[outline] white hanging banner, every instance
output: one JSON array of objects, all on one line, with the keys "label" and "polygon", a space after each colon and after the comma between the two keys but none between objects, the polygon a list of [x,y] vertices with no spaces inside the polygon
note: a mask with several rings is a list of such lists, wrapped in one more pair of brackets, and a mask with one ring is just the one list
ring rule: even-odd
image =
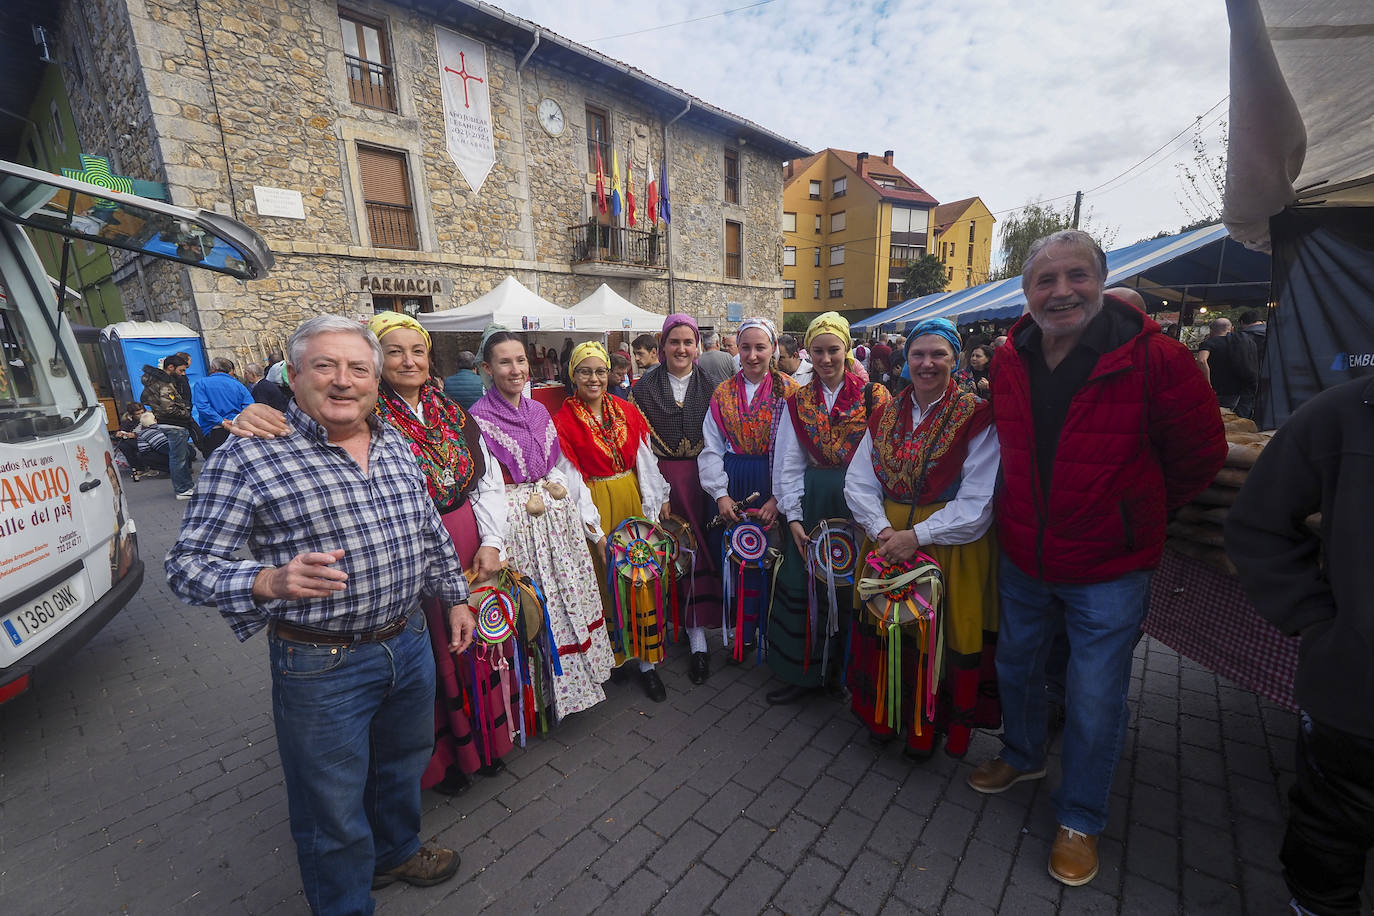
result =
[{"label": "white hanging banner", "polygon": [[483,43],[446,29],[436,27],[439,73],[445,122],[447,149],[462,176],[474,192],[479,192],[494,163],[494,142],[488,82],[487,57]]}]

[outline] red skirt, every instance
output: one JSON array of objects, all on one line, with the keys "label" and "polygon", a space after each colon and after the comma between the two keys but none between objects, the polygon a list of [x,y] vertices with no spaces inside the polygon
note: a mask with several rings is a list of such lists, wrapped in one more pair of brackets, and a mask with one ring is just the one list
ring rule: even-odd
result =
[{"label": "red skirt", "polygon": [[[446,610],[438,600],[426,598],[423,603],[436,665],[435,749],[421,780],[421,788],[429,788],[443,780],[450,767],[457,765],[463,773],[470,774],[508,753],[512,747],[507,712],[511,701],[501,702],[502,690],[499,671],[475,655],[473,647],[458,657],[449,651],[450,630]],[[459,561],[465,569],[471,566],[481,542],[471,502],[466,502],[442,516],[443,523],[454,543]]]},{"label": "red skirt", "polygon": [[683,625],[689,627],[719,628],[722,624],[722,582],[718,559],[708,547],[707,526],[715,514],[715,503],[702,491],[696,459],[675,459],[659,458],[659,469],[670,485],[670,511],[690,522],[697,544],[693,577],[678,581],[679,597]]}]

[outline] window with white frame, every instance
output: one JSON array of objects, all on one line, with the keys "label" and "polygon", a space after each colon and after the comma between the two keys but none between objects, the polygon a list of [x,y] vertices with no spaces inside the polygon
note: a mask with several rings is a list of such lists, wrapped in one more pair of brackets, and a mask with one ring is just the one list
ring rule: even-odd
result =
[{"label": "window with white frame", "polygon": [[831,214],[831,221],[830,232],[838,232],[844,230],[846,223],[846,215],[844,211]]},{"label": "window with white frame", "polygon": [[842,265],[845,261],[845,253],[844,246],[830,246],[830,258],[829,263],[831,266]]},{"label": "window with white frame", "polygon": [[792,212],[784,212],[782,218],[782,228],[783,232],[792,233],[796,233],[796,213]]},{"label": "window with white frame", "polygon": [[845,196],[847,184],[847,178],[842,177],[832,180],[832,198],[837,198]]},{"label": "window with white frame", "polygon": [[794,300],[796,297],[796,284],[795,280],[783,280],[783,298],[786,300]]},{"label": "window with white frame", "polygon": [[796,266],[796,246],[785,246],[783,250],[783,266]]},{"label": "window with white frame", "polygon": [[844,282],[843,278],[834,278],[829,281],[829,298],[842,298],[844,290]]}]

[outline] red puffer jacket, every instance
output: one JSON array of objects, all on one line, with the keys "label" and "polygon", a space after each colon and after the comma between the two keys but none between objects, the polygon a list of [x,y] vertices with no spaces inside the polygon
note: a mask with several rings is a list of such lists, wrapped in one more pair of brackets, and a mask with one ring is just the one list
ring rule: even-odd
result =
[{"label": "red puffer jacket", "polygon": [[1102,355],[1083,387],[1073,396],[1056,450],[1048,500],[1042,500],[1036,456],[1028,370],[1014,344],[1032,320],[1027,314],[1011,329],[1008,342],[997,350],[991,373],[995,422],[1001,447],[1003,483],[997,501],[999,542],[1009,559],[1026,574],[1054,584],[1107,582],[1128,572],[1156,567],[1161,559],[1167,513],[1189,501],[1209,485],[1224,462],[1227,447],[1216,398],[1185,345],[1161,334],[1158,324],[1129,305],[1108,297],[1103,307],[1140,328],[1129,341]]}]

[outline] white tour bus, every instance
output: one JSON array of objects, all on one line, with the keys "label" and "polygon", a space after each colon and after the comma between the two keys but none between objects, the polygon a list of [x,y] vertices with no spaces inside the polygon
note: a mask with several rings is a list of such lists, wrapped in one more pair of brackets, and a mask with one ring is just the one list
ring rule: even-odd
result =
[{"label": "white tour bus", "polygon": [[144,571],[108,433],[106,414],[92,387],[69,321],[26,232],[47,231],[74,239],[184,263],[247,280],[262,277],[274,260],[264,241],[243,223],[212,212],[189,210],[0,161],[0,703],[13,698],[56,669],[59,661],[85,643],[137,593]]}]

